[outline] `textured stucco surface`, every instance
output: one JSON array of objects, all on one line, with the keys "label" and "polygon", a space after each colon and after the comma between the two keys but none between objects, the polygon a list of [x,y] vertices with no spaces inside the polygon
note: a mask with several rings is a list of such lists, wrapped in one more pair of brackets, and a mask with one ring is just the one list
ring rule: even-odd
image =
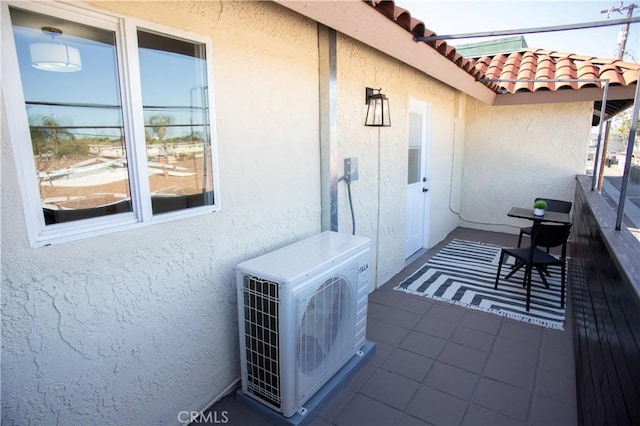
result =
[{"label": "textured stucco surface", "polygon": [[465,226],[515,233],[522,226],[527,226],[523,220],[510,218],[506,215],[512,206],[532,207],[534,198],[539,196],[554,199],[573,200],[575,185],[575,175],[584,173],[584,160],[588,142],[592,106],[589,102],[569,104],[558,104],[500,107],[490,107],[470,99],[466,106],[465,129],[465,149],[460,217],[468,221]]},{"label": "textured stucco surface", "polygon": [[[359,180],[351,184],[357,233],[372,238],[373,256],[377,257],[376,269],[370,283],[371,287],[382,285],[403,267],[405,262],[408,122],[409,98],[419,99],[431,105],[432,117],[430,121],[432,127],[428,129],[432,156],[429,160],[431,184],[431,200],[430,245],[434,245],[445,237],[457,224],[458,219],[448,209],[454,134],[453,118],[454,90],[349,38],[338,37],[338,158],[355,157],[359,158]],[[392,126],[382,128],[364,127],[366,108],[364,103],[365,87],[382,88],[382,92],[389,98]],[[351,232],[352,228],[346,184],[340,183],[338,188],[339,212],[339,228],[341,232]]]},{"label": "textured stucco surface", "polygon": [[[216,213],[37,249],[29,248],[15,167],[3,113],[1,156],[2,306],[2,424],[178,424],[178,412],[202,409],[239,377],[234,266],[240,262],[321,231],[317,24],[270,2],[93,2],[98,8],[211,37],[214,48],[213,59],[222,210]],[[507,222],[506,211],[513,205],[526,205],[538,194],[563,198],[573,195],[573,175],[581,171],[587,139],[590,108],[589,104],[494,108],[472,101],[417,71],[344,36],[337,35],[338,82],[338,159],[359,158],[359,180],[351,184],[358,234],[372,239],[370,288],[381,285],[404,267],[408,116],[410,98],[429,103],[430,247],[438,243],[457,225],[483,227],[482,222]],[[391,102],[392,128],[365,128],[364,89],[368,87],[381,88]],[[338,183],[339,231],[351,234],[351,220],[345,183]],[[545,176],[544,184],[530,184],[534,176]]]},{"label": "textured stucco surface", "polygon": [[178,424],[178,412],[201,409],[239,377],[234,266],[239,262],[320,231],[317,75],[317,36],[315,24],[269,2],[247,3],[184,2],[176,4],[153,2],[95,3],[98,7],[212,37],[214,45],[214,73],[222,204],[222,212],[36,249],[29,248],[10,142],[3,131],[2,159],[2,424],[124,424]]}]

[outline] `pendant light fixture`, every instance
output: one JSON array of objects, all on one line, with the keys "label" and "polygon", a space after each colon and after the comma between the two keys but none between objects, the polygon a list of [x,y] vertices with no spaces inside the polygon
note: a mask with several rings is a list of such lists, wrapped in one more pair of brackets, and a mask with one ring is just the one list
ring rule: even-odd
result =
[{"label": "pendant light fixture", "polygon": [[55,38],[63,34],[60,29],[52,27],[42,27],[42,32],[51,37],[51,42],[41,43],[31,43],[30,50],[32,66],[38,69],[55,72],[76,72],[82,70],[82,64],[79,49],[69,46],[63,42],[56,42]]},{"label": "pendant light fixture", "polygon": [[[386,96],[381,93],[381,89],[374,89],[366,87],[365,95],[366,99],[366,104],[368,105],[365,123],[365,126],[380,127],[386,127],[390,126],[390,119],[389,102]],[[373,92],[377,90],[377,94]]]}]

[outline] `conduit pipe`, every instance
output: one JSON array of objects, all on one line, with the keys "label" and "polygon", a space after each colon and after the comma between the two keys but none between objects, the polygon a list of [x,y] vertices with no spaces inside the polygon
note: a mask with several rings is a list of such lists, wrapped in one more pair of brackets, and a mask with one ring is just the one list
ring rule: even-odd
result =
[{"label": "conduit pipe", "polygon": [[458,34],[423,36],[424,37],[415,36],[414,41],[428,42],[441,40],[458,39],[486,37],[500,36],[517,35],[548,32],[576,30],[608,26],[622,25],[640,22],[640,17],[633,17],[631,18],[623,18],[615,20],[600,21],[584,23],[561,25],[533,28],[507,30],[503,30],[482,32]]}]

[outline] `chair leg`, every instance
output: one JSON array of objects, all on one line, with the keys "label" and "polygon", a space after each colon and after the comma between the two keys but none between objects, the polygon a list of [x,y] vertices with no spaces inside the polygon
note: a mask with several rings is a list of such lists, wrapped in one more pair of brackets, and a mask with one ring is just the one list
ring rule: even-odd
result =
[{"label": "chair leg", "polygon": [[511,267],[511,272],[505,276],[505,280],[508,279],[510,279],[518,270],[522,268],[525,264],[524,262],[518,261]]},{"label": "chair leg", "polygon": [[502,270],[502,265],[505,253],[502,250],[501,253],[499,260],[498,269],[496,274],[496,278],[495,282],[494,289],[497,289],[500,276],[501,268]]},{"label": "chair leg", "polygon": [[547,289],[550,288],[545,276],[545,268],[547,267],[540,266],[536,266],[536,268],[541,279],[543,283]]},{"label": "chair leg", "polygon": [[532,267],[528,265],[527,264],[527,268],[525,272],[526,295],[526,311],[529,312],[530,308],[531,286],[531,282],[532,278],[531,275],[532,271]]},{"label": "chair leg", "polygon": [[564,308],[565,296],[565,290],[566,270],[566,265],[564,261],[561,265],[562,270],[561,273],[561,308]]},{"label": "chair leg", "polygon": [[519,248],[521,247],[521,243],[523,235],[523,233],[524,232],[520,231],[519,236],[517,247]]}]

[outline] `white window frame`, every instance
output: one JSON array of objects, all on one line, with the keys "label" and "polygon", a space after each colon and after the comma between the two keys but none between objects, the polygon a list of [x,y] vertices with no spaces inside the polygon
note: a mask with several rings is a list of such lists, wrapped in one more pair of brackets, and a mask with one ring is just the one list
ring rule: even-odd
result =
[{"label": "white window frame", "polygon": [[[32,248],[69,241],[215,212],[221,210],[213,79],[213,51],[211,38],[132,18],[104,13],[92,8],[75,6],[63,3],[2,2],[0,11],[2,44],[2,87],[4,111],[7,118],[7,132],[11,141],[23,205],[29,242]],[[120,87],[123,109],[123,120],[129,172],[132,212],[118,214],[49,225],[45,224],[31,145],[31,138],[9,10],[9,6],[114,31],[116,36]],[[211,151],[215,204],[196,207],[153,215],[147,167],[142,96],[139,67],[137,36],[137,30],[146,30],[193,42],[203,43],[206,47],[206,55]]]}]

